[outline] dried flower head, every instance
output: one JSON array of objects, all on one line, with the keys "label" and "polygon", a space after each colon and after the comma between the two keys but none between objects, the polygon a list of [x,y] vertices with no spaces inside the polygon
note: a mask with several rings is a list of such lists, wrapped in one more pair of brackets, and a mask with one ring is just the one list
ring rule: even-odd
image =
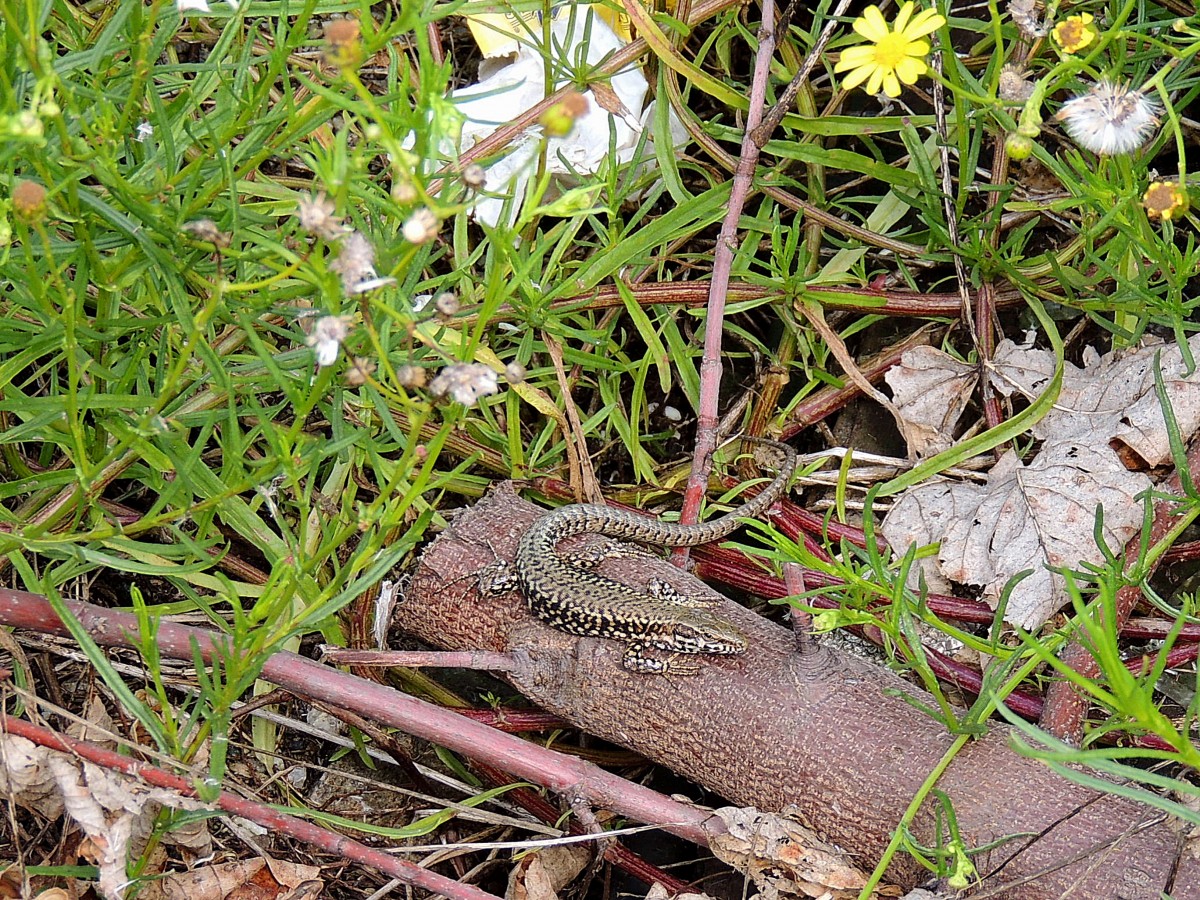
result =
[{"label": "dried flower head", "polygon": [[11,196],[12,208],[17,217],[27,222],[39,221],[44,217],[46,210],[46,188],[37,182],[22,179],[17,181],[13,187]]},{"label": "dried flower head", "polygon": [[1085,93],[1066,102],[1056,115],[1072,139],[1084,148],[1103,155],[1115,155],[1128,153],[1142,146],[1158,123],[1158,105],[1144,93],[1106,80],[1101,80]]},{"label": "dried flower head", "polygon": [[403,387],[409,389],[418,389],[423,387],[427,381],[426,370],[422,367],[410,364],[406,364],[397,369],[396,373],[399,384]]},{"label": "dried flower head", "polygon": [[350,318],[346,316],[323,316],[315,321],[311,332],[306,339],[306,345],[314,349],[318,367],[327,367],[335,363],[341,345],[349,333]]},{"label": "dried flower head", "polygon": [[458,297],[452,292],[444,292],[437,295],[434,301],[434,307],[439,318],[446,319],[451,318],[459,312],[461,305]]},{"label": "dried flower head", "polygon": [[1000,72],[998,88],[998,95],[1001,100],[1012,103],[1024,103],[1031,96],[1035,86],[1028,80],[1026,71],[1019,67],[1011,64],[1006,64]]},{"label": "dried flower head", "polygon": [[1189,199],[1186,189],[1176,182],[1157,181],[1150,184],[1143,197],[1142,204],[1150,218],[1168,221],[1181,215],[1188,209]]},{"label": "dried flower head", "polygon": [[197,240],[210,243],[219,248],[228,247],[231,241],[231,235],[220,231],[215,222],[209,218],[204,218],[185,223],[180,226],[181,230],[192,235]]},{"label": "dried flower head", "polygon": [[373,360],[363,357],[352,357],[343,377],[344,382],[347,386],[354,387],[361,386],[367,382],[376,370],[377,366]]},{"label": "dried flower head", "polygon": [[1088,13],[1082,13],[1077,15],[1070,16],[1057,24],[1051,32],[1052,38],[1062,51],[1067,54],[1076,54],[1094,42],[1099,36],[1098,30],[1093,23],[1095,17]]},{"label": "dried flower head", "polygon": [[1037,0],[1010,0],[1008,7],[1009,15],[1022,33],[1028,38],[1035,39],[1043,37],[1048,33],[1048,28],[1039,15],[1037,9]]},{"label": "dried flower head", "polygon": [[947,20],[934,9],[923,10],[914,16],[915,2],[904,0],[891,28],[876,5],[868,6],[861,17],[854,20],[853,29],[870,43],[843,50],[834,72],[849,72],[841,86],[848,90],[865,83],[867,93],[878,94],[881,90],[890,97],[899,97],[902,84],[912,85],[929,70],[925,58],[930,51],[930,44],[924,37],[942,27]]},{"label": "dried flower head", "polygon": [[436,237],[440,228],[440,223],[434,213],[426,207],[421,207],[413,212],[409,219],[402,225],[402,236],[409,242],[415,244],[427,243]]},{"label": "dried flower head", "polygon": [[343,287],[347,294],[353,295],[377,288],[385,284],[395,283],[393,278],[379,278],[374,268],[374,249],[368,240],[361,232],[352,231],[341,240],[337,258],[329,266],[330,270],[340,275]]},{"label": "dried flower head", "polygon": [[527,376],[527,369],[517,361],[510,361],[505,368],[505,379],[508,384],[520,384],[524,382]]},{"label": "dried flower head", "polygon": [[414,202],[418,199],[418,192],[415,186],[406,178],[398,178],[394,183],[391,189],[391,197],[399,205],[406,206]]},{"label": "dried flower head", "polygon": [[326,63],[341,69],[357,69],[362,62],[363,50],[361,39],[361,26],[356,19],[342,18],[329,21],[324,28],[325,44],[323,50],[323,56]]},{"label": "dried flower head", "polygon": [[438,400],[449,399],[468,407],[474,406],[480,398],[497,393],[499,389],[498,374],[489,367],[481,364],[456,363],[445,367],[431,383],[429,389],[432,396]]},{"label": "dried flower head", "polygon": [[335,203],[322,191],[312,196],[301,198],[299,201],[297,214],[302,228],[309,233],[326,240],[334,240],[345,234],[347,230],[341,217],[335,217]]},{"label": "dried flower head", "polygon": [[461,170],[460,177],[464,185],[471,190],[478,190],[484,186],[486,179],[486,172],[482,166],[477,163],[470,163]]}]

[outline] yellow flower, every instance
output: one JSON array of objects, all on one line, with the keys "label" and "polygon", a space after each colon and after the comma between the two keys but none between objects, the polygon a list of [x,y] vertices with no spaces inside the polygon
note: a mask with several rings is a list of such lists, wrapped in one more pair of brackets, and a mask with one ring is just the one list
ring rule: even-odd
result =
[{"label": "yellow flower", "polygon": [[1083,13],[1079,15],[1070,16],[1055,26],[1052,32],[1052,37],[1065,54],[1074,54],[1087,47],[1098,37],[1098,29],[1093,25],[1094,17],[1088,13]]},{"label": "yellow flower", "polygon": [[911,85],[929,70],[924,60],[930,49],[930,43],[922,38],[946,24],[946,19],[935,10],[924,10],[913,17],[915,2],[907,0],[902,5],[891,30],[877,6],[869,6],[853,24],[853,30],[872,43],[843,50],[834,72],[850,72],[843,81],[843,88],[851,89],[865,82],[867,93],[876,94],[882,89],[890,97],[899,97],[902,84]]}]

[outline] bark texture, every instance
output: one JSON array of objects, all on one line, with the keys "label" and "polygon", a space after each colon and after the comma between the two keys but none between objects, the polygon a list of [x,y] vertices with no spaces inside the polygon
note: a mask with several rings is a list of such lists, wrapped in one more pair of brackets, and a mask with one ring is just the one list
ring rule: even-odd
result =
[{"label": "bark texture", "polygon": [[[848,850],[868,870],[879,857],[907,804],[954,738],[898,695],[933,705],[932,697],[880,667],[824,648],[798,656],[791,633],[727,600],[719,611],[752,638],[750,650],[742,657],[704,657],[700,675],[686,678],[639,675],[621,668],[621,642],[573,637],[533,620],[518,595],[480,596],[477,573],[498,557],[511,561],[518,537],[542,510],[520,499],[506,485],[459,515],[426,552],[396,617],[398,625],[429,643],[450,649],[485,649],[512,652],[521,664],[508,678],[533,701],[595,735],[626,746],[689,777],[737,804],[776,812],[792,806],[804,823]],[[1076,786],[1009,749],[1010,728],[995,723],[986,737],[966,746],[937,785],[952,799],[962,835],[973,848],[1018,833],[1034,833],[975,858],[985,888],[1004,898],[1058,898],[1070,889],[1073,900],[1157,900],[1167,890],[1176,898],[1200,898],[1200,869],[1169,824],[1153,809]],[[691,595],[710,589],[662,560],[615,559],[602,565],[604,573],[636,585],[655,574]],[[904,855],[888,872],[891,881],[910,887],[927,874]],[[934,845],[932,809],[925,809],[915,824],[918,840]]]}]

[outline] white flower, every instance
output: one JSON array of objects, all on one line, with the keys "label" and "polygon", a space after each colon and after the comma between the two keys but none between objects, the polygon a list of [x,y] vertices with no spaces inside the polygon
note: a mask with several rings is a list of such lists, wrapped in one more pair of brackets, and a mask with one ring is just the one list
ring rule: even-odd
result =
[{"label": "white flower", "polygon": [[138,124],[134,138],[138,143],[143,142],[153,135],[154,128],[148,121],[144,120]]},{"label": "white flower", "polygon": [[349,318],[342,316],[323,316],[314,323],[312,330],[306,340],[306,345],[314,349],[318,367],[328,367],[336,361],[341,344],[349,334]]},{"label": "white flower", "polygon": [[459,363],[446,366],[430,384],[429,391],[436,399],[441,400],[448,398],[469,407],[474,406],[481,397],[495,394],[499,391],[498,374],[486,365],[478,364]]},{"label": "white flower", "polygon": [[1159,106],[1144,93],[1101,79],[1089,91],[1066,102],[1056,115],[1072,139],[1081,146],[1098,154],[1113,155],[1130,153],[1143,145],[1159,122]]}]

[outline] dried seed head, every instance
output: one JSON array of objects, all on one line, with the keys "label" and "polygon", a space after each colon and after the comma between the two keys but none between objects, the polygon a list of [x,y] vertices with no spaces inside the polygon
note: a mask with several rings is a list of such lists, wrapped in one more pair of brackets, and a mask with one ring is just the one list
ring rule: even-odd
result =
[{"label": "dried seed head", "polygon": [[367,382],[378,367],[374,361],[364,357],[353,357],[343,377],[344,382],[347,386],[354,387],[361,386]]},{"label": "dried seed head", "polygon": [[1159,108],[1156,103],[1142,92],[1101,79],[1086,93],[1067,101],[1056,115],[1072,139],[1084,148],[1103,155],[1115,155],[1129,153],[1143,145],[1157,125]]},{"label": "dried seed head", "polygon": [[510,361],[505,368],[505,379],[508,384],[520,384],[524,382],[527,376],[527,371],[525,367],[516,361]]},{"label": "dried seed head", "polygon": [[425,207],[421,207],[413,212],[407,221],[402,226],[403,237],[409,242],[415,244],[427,243],[436,237],[440,228],[440,223],[432,211]]},{"label": "dried seed head", "polygon": [[297,214],[301,227],[310,234],[331,241],[343,236],[348,230],[341,217],[335,217],[335,203],[322,191],[313,196],[300,198]]},{"label": "dried seed head", "polygon": [[1002,69],[999,78],[998,95],[1001,100],[1012,103],[1024,103],[1031,95],[1034,89],[1034,85],[1028,81],[1026,72],[1019,67],[1007,63]]},{"label": "dried seed head", "polygon": [[437,295],[434,301],[434,307],[437,314],[440,318],[447,319],[451,318],[459,312],[461,305],[459,299],[453,292],[444,292]]},{"label": "dried seed head", "polygon": [[400,385],[407,389],[421,389],[426,383],[426,371],[423,367],[407,364],[397,370],[397,379]]},{"label": "dried seed head", "polygon": [[464,185],[472,190],[478,190],[484,186],[486,179],[486,173],[483,167],[476,163],[471,163],[464,167],[460,173],[460,177]]},{"label": "dried seed head", "polygon": [[336,360],[340,346],[348,335],[350,320],[347,316],[324,316],[316,320],[306,341],[306,345],[314,349],[318,367],[330,367]]},{"label": "dried seed head", "polygon": [[1043,37],[1048,33],[1048,29],[1038,13],[1036,0],[1009,0],[1008,9],[1011,18],[1021,32],[1028,38],[1035,39]]},{"label": "dried seed head", "polygon": [[231,241],[231,235],[220,231],[216,224],[213,220],[205,218],[185,223],[180,226],[181,230],[192,235],[196,240],[210,243],[219,248],[228,247]]},{"label": "dried seed head", "polygon": [[11,199],[13,211],[19,219],[28,222],[41,221],[44,217],[47,209],[46,198],[46,189],[39,183],[23,179],[16,182],[12,190]]}]

